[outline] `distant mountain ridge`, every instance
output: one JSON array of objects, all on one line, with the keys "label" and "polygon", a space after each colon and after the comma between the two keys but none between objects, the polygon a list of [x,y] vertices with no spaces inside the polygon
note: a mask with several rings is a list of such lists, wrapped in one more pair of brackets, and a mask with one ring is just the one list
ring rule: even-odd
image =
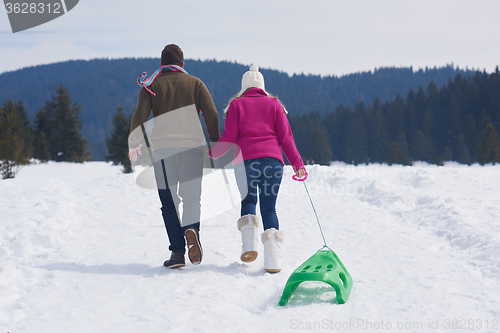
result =
[{"label": "distant mountain ridge", "polygon": [[[135,106],[139,89],[136,80],[141,73],[146,71],[151,75],[159,66],[160,58],[125,58],[117,59],[74,60],[26,68],[0,74],[0,104],[9,99],[22,100],[31,118],[43,105],[44,101],[49,100],[56,87],[62,84],[70,90],[73,101],[82,106],[83,133],[88,139],[94,160],[102,160],[106,153],[105,139],[111,128],[111,118],[119,105],[123,106],[126,112],[131,112]],[[415,71],[411,68],[382,68],[368,72],[356,73],[343,76],[296,75],[290,76],[286,73],[269,69],[261,69],[265,79],[266,89],[280,98],[292,114],[303,114],[313,110],[322,113],[333,110],[340,104],[352,107],[359,102],[372,103],[376,97],[382,102],[394,99],[399,93],[404,99],[410,89],[416,90],[420,86],[426,87],[432,80],[439,88],[458,74],[469,75],[474,71],[458,69],[451,65],[443,67]],[[248,70],[248,66],[232,62],[209,60],[204,61],[187,59],[185,67],[188,72],[204,81],[212,95],[217,109],[221,113],[231,96],[239,91],[243,73]]]}]

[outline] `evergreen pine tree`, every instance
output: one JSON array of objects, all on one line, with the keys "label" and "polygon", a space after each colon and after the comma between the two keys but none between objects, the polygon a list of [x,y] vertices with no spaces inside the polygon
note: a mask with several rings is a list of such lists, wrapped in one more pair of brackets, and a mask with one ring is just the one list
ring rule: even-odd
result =
[{"label": "evergreen pine tree", "polygon": [[20,111],[10,99],[0,109],[0,172],[3,179],[10,178],[14,178],[21,165],[29,164],[29,160],[32,156],[31,141],[28,124],[25,111],[20,102],[21,107]]},{"label": "evergreen pine tree", "polygon": [[427,88],[428,102],[428,107],[432,110],[437,110],[441,109],[441,104],[439,91],[437,87],[433,81],[431,81],[428,86]]},{"label": "evergreen pine tree", "polygon": [[[338,123],[338,117],[337,112],[329,112],[324,115],[322,120],[325,130],[328,134],[328,141],[329,139],[328,145],[331,149],[332,156],[331,159],[334,160],[340,160],[339,152],[334,149],[338,149],[339,145],[338,136],[339,138]],[[295,132],[294,135],[295,138]]]},{"label": "evergreen pine tree", "polygon": [[[482,109],[481,114],[479,118],[478,125],[478,129],[483,129],[478,132],[480,132],[486,128],[489,123],[493,123],[491,118],[489,114],[484,111],[486,110]],[[479,136],[481,136],[481,132],[480,134]]]},{"label": "evergreen pine tree", "polygon": [[421,86],[420,86],[418,90],[417,89],[415,104],[415,111],[417,123],[418,128],[421,128],[426,110],[427,110],[427,99],[426,94]]},{"label": "evergreen pine tree", "polygon": [[316,164],[325,165],[330,165],[331,160],[332,158],[332,154],[330,149],[328,145],[328,141],[325,137],[320,127],[316,127],[312,134],[308,151],[309,155],[308,161],[312,161]]},{"label": "evergreen pine tree", "polygon": [[399,164],[406,165],[405,160],[402,153],[399,145],[397,142],[393,141],[389,146],[387,154],[387,163],[390,165],[395,164]]},{"label": "evergreen pine tree", "polygon": [[125,173],[132,173],[132,169],[131,162],[128,156],[128,138],[130,131],[131,115],[127,116],[123,113],[123,107],[119,106],[116,113],[112,118],[112,124],[113,128],[110,136],[106,138],[108,153],[105,157],[106,162],[111,162],[115,165],[121,164],[123,167],[122,171]]},{"label": "evergreen pine tree", "polygon": [[425,137],[424,133],[422,131],[418,130],[415,134],[413,139],[412,154],[414,160],[432,162],[433,158],[433,154],[432,143],[429,139]]},{"label": "evergreen pine tree", "polygon": [[50,149],[49,151],[50,144],[48,139],[44,131],[42,131],[38,134],[38,138],[35,144],[36,157],[40,162],[44,163],[50,160]]},{"label": "evergreen pine tree", "polygon": [[[454,148],[460,136],[463,132],[461,125],[461,111],[457,99],[453,93],[449,98],[448,105],[444,110],[444,117],[440,126],[440,130],[441,146],[439,147],[449,146],[450,148]],[[456,152],[453,150],[453,154],[455,157]]]},{"label": "evergreen pine tree", "polygon": [[22,101],[17,101],[19,102],[15,104],[16,108],[18,114],[23,127],[26,131],[27,138],[30,139],[29,145],[30,143],[31,145],[32,141],[31,135],[32,137],[31,122],[27,112]]},{"label": "evergreen pine tree", "polygon": [[476,152],[476,158],[478,162],[482,165],[492,162],[500,162],[500,144],[498,136],[493,124],[490,121],[486,126],[482,133]]},{"label": "evergreen pine tree", "polygon": [[388,134],[381,108],[378,108],[371,122],[371,127],[369,144],[369,154],[371,162],[376,162],[380,163],[384,162],[387,156],[387,150],[389,138],[388,139]]},{"label": "evergreen pine tree", "polygon": [[400,130],[398,134],[397,142],[403,156],[403,164],[406,165],[412,165],[412,160],[410,157],[410,155],[408,143],[404,130]]},{"label": "evergreen pine tree", "polygon": [[453,154],[452,150],[449,146],[445,146],[443,150],[442,159],[444,161],[449,161],[453,160]]},{"label": "evergreen pine tree", "polygon": [[305,164],[310,163],[311,162],[307,160],[310,156],[309,150],[310,144],[309,145],[311,134],[314,129],[314,119],[317,117],[311,111],[309,114],[305,114],[300,116],[293,116],[289,117],[289,122],[295,137],[295,142],[298,150],[303,158]]},{"label": "evergreen pine tree", "polygon": [[368,158],[367,149],[367,143],[366,130],[361,112],[355,109],[348,117],[346,132],[345,149],[345,157],[347,163],[352,163],[356,165],[360,163],[366,163]]},{"label": "evergreen pine tree", "polygon": [[[406,125],[405,132],[409,140],[411,140],[419,127],[416,111],[416,93],[411,89],[408,93],[406,101],[405,123]],[[409,142],[410,148],[413,142]]]},{"label": "evergreen pine tree", "polygon": [[45,102],[44,108],[49,120],[49,132],[46,134],[50,143],[50,151],[51,159],[56,161],[83,162],[89,159],[89,153],[86,145],[86,141],[82,136],[80,132],[82,125],[82,120],[80,116],[81,106],[74,104],[71,99],[69,90],[61,85],[56,90],[56,95],[52,95],[52,100]]},{"label": "evergreen pine tree", "polygon": [[48,113],[42,107],[35,115],[33,130],[34,142],[34,157],[42,162],[47,162],[50,158],[50,144],[47,137],[47,133],[51,133],[50,132]]},{"label": "evergreen pine tree", "polygon": [[[464,124],[464,134],[467,148],[470,154],[474,154],[479,141],[479,137],[477,129],[477,123],[473,116],[470,113],[466,118]],[[470,156],[474,159],[475,159],[475,156]]]},{"label": "evergreen pine tree", "polygon": [[425,113],[424,116],[422,126],[422,131],[426,137],[431,138],[436,138],[438,130],[436,123],[434,119],[434,115],[433,110],[429,107]]},{"label": "evergreen pine tree", "polygon": [[467,146],[464,135],[460,135],[457,145],[455,149],[456,153],[456,161],[463,164],[467,164],[470,165],[472,161],[472,159],[468,149]]},{"label": "evergreen pine tree", "polygon": [[399,131],[405,130],[406,116],[406,107],[404,99],[398,94],[392,102],[388,103],[383,106],[383,114],[384,118],[387,128],[389,138],[387,144],[385,148],[386,150],[391,141],[395,141],[398,135]]},{"label": "evergreen pine tree", "polygon": [[325,126],[329,134],[330,146],[332,150],[332,159],[338,161],[346,161],[346,155],[345,151],[346,147],[346,128],[347,120],[352,112],[349,108],[340,105],[337,109],[326,117],[324,119]]}]

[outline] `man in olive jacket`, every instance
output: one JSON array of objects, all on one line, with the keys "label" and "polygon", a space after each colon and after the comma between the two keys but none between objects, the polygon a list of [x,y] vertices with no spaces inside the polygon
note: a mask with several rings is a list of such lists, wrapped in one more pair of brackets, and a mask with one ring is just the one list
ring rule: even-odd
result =
[{"label": "man in olive jacket", "polygon": [[[141,154],[140,143],[145,134],[149,116],[153,112],[153,127],[146,137],[154,156],[154,169],[160,200],[162,204],[161,210],[170,244],[171,257],[163,265],[168,268],[176,268],[185,266],[185,247],[188,246],[188,257],[193,264],[200,264],[203,254],[199,236],[201,205],[201,180],[203,172],[203,157],[206,144],[199,120],[199,114],[202,113],[210,141],[216,142],[220,139],[218,115],[209,91],[201,80],[188,74],[184,69],[183,52],[177,45],[171,44],[165,47],[161,55],[161,69],[145,82],[138,82],[143,86],[140,90],[136,109],[131,122],[131,133],[129,137],[129,156],[132,161],[137,161],[137,153]],[[182,218],[179,214],[179,205],[182,198]]]}]

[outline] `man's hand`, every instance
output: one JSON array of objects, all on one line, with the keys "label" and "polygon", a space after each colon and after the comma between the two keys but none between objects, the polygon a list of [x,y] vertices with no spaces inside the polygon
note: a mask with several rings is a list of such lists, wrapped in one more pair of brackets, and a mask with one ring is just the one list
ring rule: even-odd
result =
[{"label": "man's hand", "polygon": [[139,148],[129,149],[129,159],[132,161],[137,161],[137,154],[141,155],[141,146],[137,147]]}]

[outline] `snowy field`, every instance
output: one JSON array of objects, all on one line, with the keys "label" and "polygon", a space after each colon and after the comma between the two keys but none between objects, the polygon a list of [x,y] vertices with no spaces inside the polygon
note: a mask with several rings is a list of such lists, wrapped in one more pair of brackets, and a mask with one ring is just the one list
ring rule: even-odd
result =
[{"label": "snowy field", "polygon": [[333,288],[323,283],[303,283],[295,292],[286,307],[277,306],[287,279],[294,269],[322,247],[323,242],[303,184],[291,180],[292,169],[286,169],[277,208],[281,227],[285,237],[282,271],[275,275],[263,270],[263,249],[256,261],[249,264],[240,263],[240,234],[236,227],[239,209],[232,170],[227,170],[230,186],[226,185],[220,170],[204,177],[201,239],[204,250],[203,263],[176,270],[165,269],[161,264],[169,257],[168,242],[161,217],[157,192],[136,187],[133,175],[123,175],[118,167],[101,162],[79,164],[51,163],[24,167],[13,180],[0,180],[0,333],[45,332],[356,332],[500,332],[500,166],[464,166],[451,163],[441,167],[418,163],[412,167],[379,165],[357,166],[334,164],[330,167],[310,166],[307,184],[324,230],[326,240],[351,273],[354,283],[349,299],[342,306],[336,303]]}]

